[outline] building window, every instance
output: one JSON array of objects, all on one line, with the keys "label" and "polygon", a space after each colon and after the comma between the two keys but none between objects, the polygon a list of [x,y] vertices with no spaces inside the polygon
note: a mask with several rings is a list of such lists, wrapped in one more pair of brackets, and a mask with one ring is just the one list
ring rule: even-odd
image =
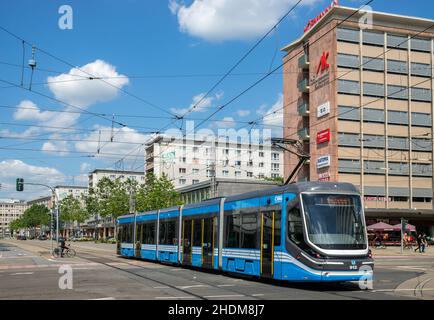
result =
[{"label": "building window", "polygon": [[358,69],[359,67],[360,62],[359,60],[359,56],[355,55],[354,55],[339,53],[337,57],[337,61],[338,67],[350,68],[354,69]]},{"label": "building window", "polygon": [[279,154],[277,153],[272,153],[272,160],[277,161],[279,160]]},{"label": "building window", "polygon": [[364,96],[379,97],[384,97],[384,90],[385,92],[384,84],[383,84],[364,82],[363,85],[363,94]]},{"label": "building window", "polygon": [[179,168],[179,173],[181,174],[185,174],[186,172],[186,168]]},{"label": "building window", "polygon": [[192,184],[196,184],[199,183],[199,180],[193,179],[192,182]]},{"label": "building window", "polygon": [[199,148],[198,150],[198,147],[193,147],[193,151],[194,153],[198,152]]},{"label": "building window", "polygon": [[371,71],[375,71],[384,72],[384,60],[379,58],[363,57],[363,63],[362,68],[365,70]]},{"label": "building window", "polygon": [[360,95],[360,88],[359,83],[358,81],[346,80],[338,80],[338,93],[356,95]]},{"label": "building window", "polygon": [[337,39],[340,41],[348,42],[359,43],[359,31],[354,29],[340,28],[338,28],[337,31]]},{"label": "building window", "polygon": [[378,46],[384,46],[384,33],[375,32],[369,31],[363,31],[363,44],[366,44]]},{"label": "building window", "polygon": [[250,160],[247,162],[247,166],[249,167],[253,167],[253,162],[254,161]]},{"label": "building window", "polygon": [[407,36],[403,36],[387,34],[387,46],[388,48],[401,49],[407,49],[408,47],[408,38]]},{"label": "building window", "polygon": [[241,175],[241,171],[235,171],[235,177],[240,177]]},{"label": "building window", "polygon": [[264,167],[264,163],[262,162],[260,162],[259,165],[260,168],[263,168]]},{"label": "building window", "polygon": [[199,169],[195,168],[193,168],[192,171],[192,173],[196,175],[199,174]]},{"label": "building window", "polygon": [[179,179],[179,184],[181,185],[185,185],[186,183],[186,179]]},{"label": "building window", "polygon": [[427,39],[413,38],[409,41],[411,41],[411,50],[414,51],[428,52],[429,54],[431,51],[431,40]]},{"label": "building window", "polygon": [[279,171],[280,165],[277,163],[272,163],[272,171]]},{"label": "building window", "polygon": [[406,61],[394,60],[387,60],[387,71],[388,73],[397,74],[408,74],[408,66]]},{"label": "building window", "polygon": [[264,157],[264,152],[259,152],[259,157]]},{"label": "building window", "polygon": [[182,157],[179,159],[180,163],[186,163],[186,157]]},{"label": "building window", "polygon": [[247,172],[247,177],[253,177],[253,172]]},{"label": "building window", "polygon": [[237,160],[236,162],[235,160],[235,166],[239,166],[237,167],[241,166],[241,161]]},{"label": "building window", "polygon": [[225,170],[223,170],[222,173],[223,176],[228,176],[229,175],[229,171]]}]

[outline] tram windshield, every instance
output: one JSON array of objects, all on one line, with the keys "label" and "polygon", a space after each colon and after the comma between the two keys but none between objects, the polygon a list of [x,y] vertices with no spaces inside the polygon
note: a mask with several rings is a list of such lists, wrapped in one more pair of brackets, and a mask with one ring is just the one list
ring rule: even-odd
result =
[{"label": "tram windshield", "polygon": [[302,198],[308,233],[308,237],[311,242],[322,249],[335,250],[359,250],[367,247],[362,210],[362,204],[359,196],[355,195],[315,194],[303,194]]}]

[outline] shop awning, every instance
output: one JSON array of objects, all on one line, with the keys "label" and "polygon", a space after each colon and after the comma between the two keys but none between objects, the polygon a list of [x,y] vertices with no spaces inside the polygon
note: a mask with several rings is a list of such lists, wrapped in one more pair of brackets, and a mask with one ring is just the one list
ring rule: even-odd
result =
[{"label": "shop awning", "polygon": [[394,226],[388,224],[383,222],[379,222],[369,226],[367,228],[368,231],[394,231],[396,230]]},{"label": "shop awning", "polygon": [[[416,232],[416,227],[413,225],[407,223],[406,226],[406,231],[415,232]],[[397,224],[393,226],[397,232],[398,231],[401,230],[401,224]]]}]

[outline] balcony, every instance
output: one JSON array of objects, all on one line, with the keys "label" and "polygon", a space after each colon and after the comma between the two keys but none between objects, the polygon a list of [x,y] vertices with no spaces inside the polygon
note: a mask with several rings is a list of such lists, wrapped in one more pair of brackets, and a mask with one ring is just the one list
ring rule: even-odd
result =
[{"label": "balcony", "polygon": [[298,60],[298,64],[299,68],[303,69],[307,69],[309,68],[309,64],[308,57],[306,54],[303,54]]},{"label": "balcony", "polygon": [[302,128],[302,129],[298,131],[298,135],[300,138],[300,139],[304,140],[308,140],[310,139],[309,130],[308,128]]},{"label": "balcony", "polygon": [[298,87],[300,91],[304,93],[308,93],[310,88],[309,87],[309,80],[306,78],[302,80],[298,83]]},{"label": "balcony", "polygon": [[309,107],[308,103],[304,102],[306,103],[304,103],[299,106],[298,107],[298,114],[301,116],[309,116],[310,110],[309,112]]}]

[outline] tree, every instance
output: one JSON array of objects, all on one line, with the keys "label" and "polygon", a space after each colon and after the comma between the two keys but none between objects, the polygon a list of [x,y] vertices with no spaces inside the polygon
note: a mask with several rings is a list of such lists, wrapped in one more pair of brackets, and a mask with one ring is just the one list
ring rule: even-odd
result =
[{"label": "tree", "polygon": [[146,183],[140,186],[137,195],[137,211],[147,211],[159,209],[181,204],[179,193],[175,191],[173,183],[163,173],[162,177],[158,178],[152,173],[148,173],[146,177]]},{"label": "tree", "polygon": [[50,217],[49,213],[49,209],[44,205],[42,205],[34,204],[24,212],[23,216],[21,218],[21,228],[34,228],[36,234],[36,228],[39,226],[45,225],[49,225]]},{"label": "tree", "polygon": [[79,229],[80,223],[84,222],[89,216],[89,215],[83,204],[77,199],[71,195],[68,196],[61,200],[59,204],[60,214],[60,218],[59,216],[60,221],[66,222],[69,226],[69,229],[72,230],[73,228],[73,222],[77,222]]}]

